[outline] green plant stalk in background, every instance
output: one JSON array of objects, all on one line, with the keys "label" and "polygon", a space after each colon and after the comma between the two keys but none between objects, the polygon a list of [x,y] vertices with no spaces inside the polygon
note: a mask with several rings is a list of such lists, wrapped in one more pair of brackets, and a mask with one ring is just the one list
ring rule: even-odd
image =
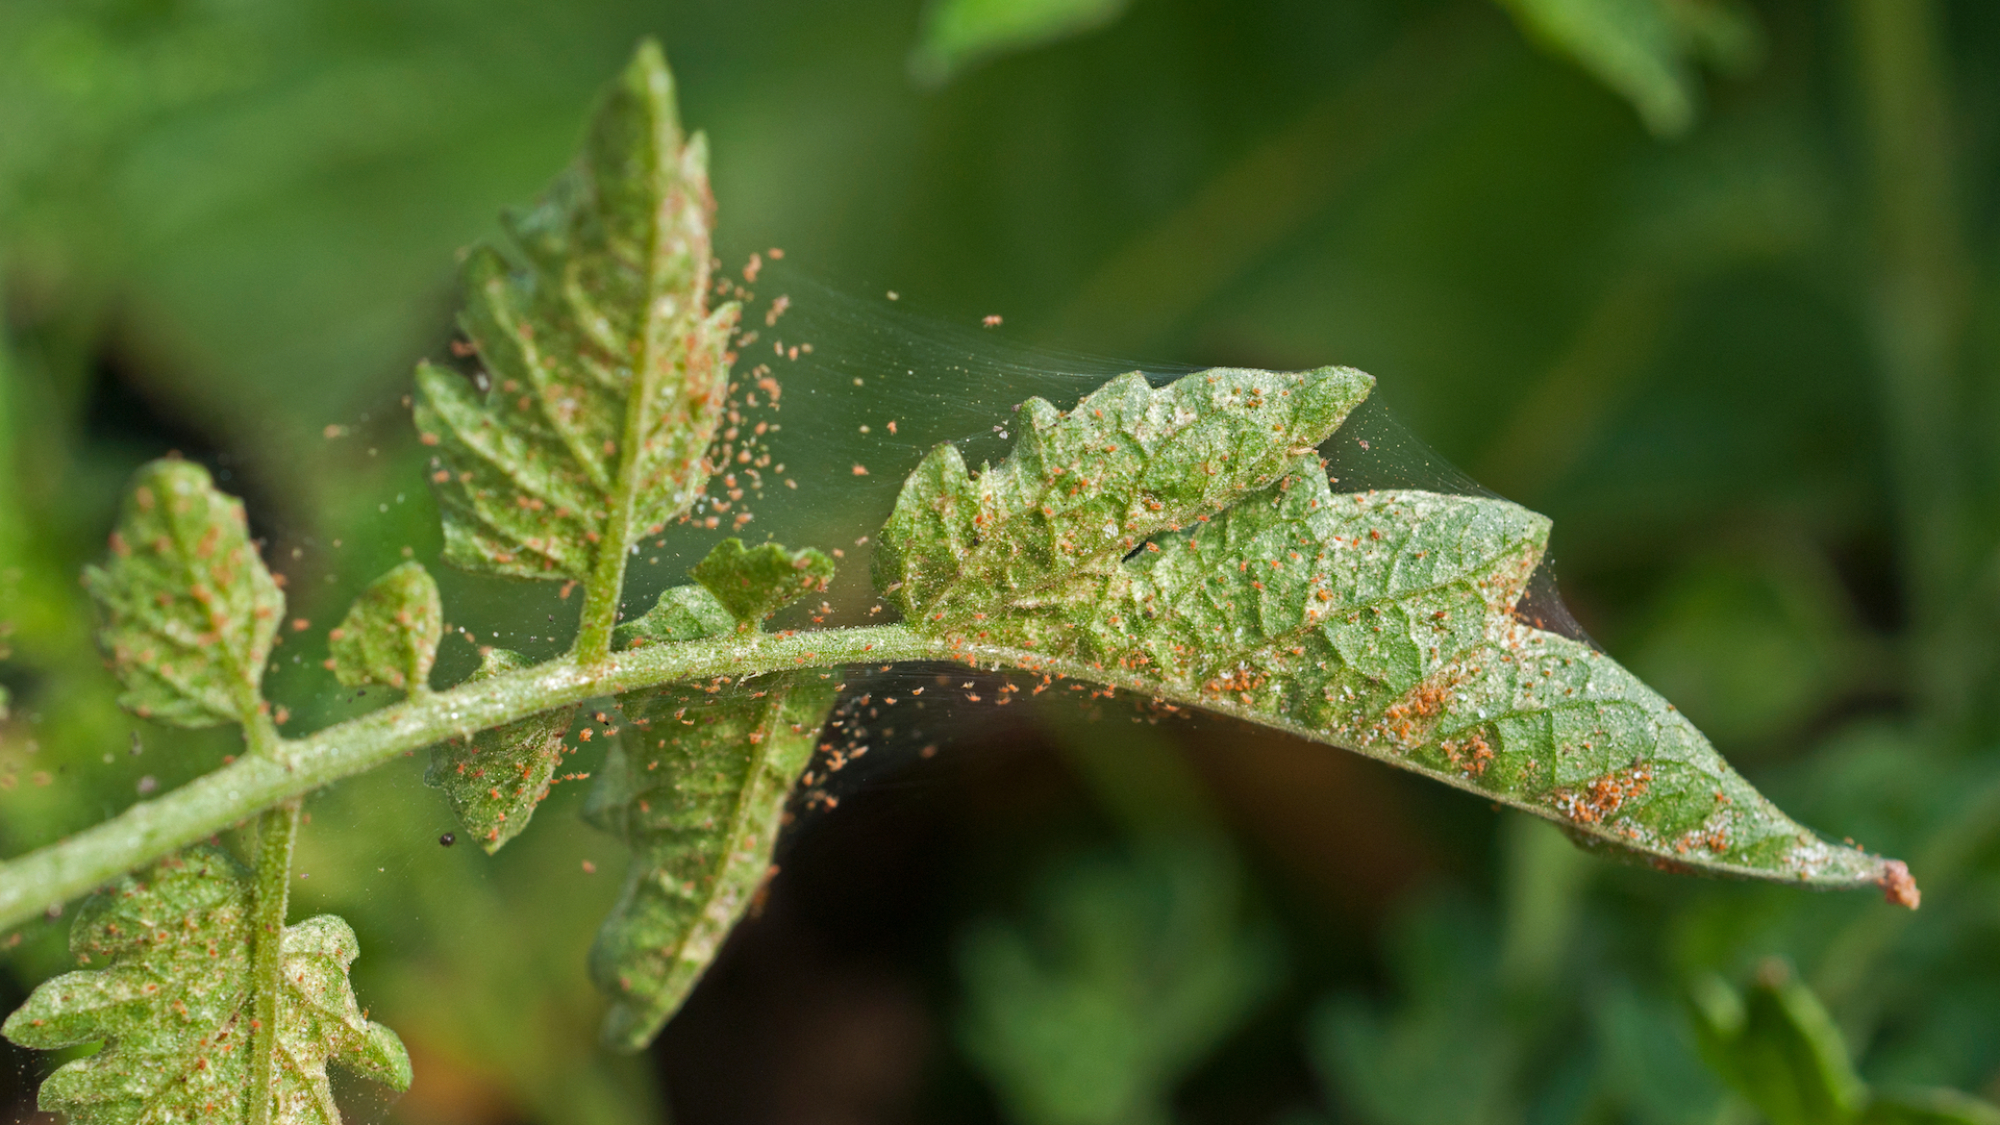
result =
[{"label": "green plant stalk in background", "polygon": [[[344,683],[399,687],[405,701],[292,741],[278,737],[260,686],[285,601],[249,540],[242,510],[196,466],[170,458],[142,469],[103,566],[86,578],[105,615],[101,637],[137,714],[188,727],[239,724],[249,749],[238,761],[66,839],[0,865],[0,928],[110,883],[79,915],[79,936],[111,909],[151,910],[137,868],[188,874],[189,932],[248,933],[252,1047],[243,1121],[332,1120],[321,1070],[302,1088],[277,1053],[300,1042],[392,1083],[409,1080],[399,1043],[361,1017],[322,1019],[293,1002],[288,956],[314,957],[343,1014],[354,939],[337,918],[283,925],[299,801],[312,790],[424,747],[437,747],[431,776],[492,851],[520,830],[548,788],[547,745],[582,701],[616,696],[630,723],[592,798],[592,816],[632,846],[633,874],[592,955],[597,982],[617,999],[605,1036],[620,1049],[642,1048],[683,1001],[764,878],[781,813],[830,705],[833,668],[939,660],[1090,682],[1342,747],[1557,822],[1582,844],[1659,867],[1831,888],[1875,887],[1911,907],[1917,892],[1903,864],[1821,841],[1760,796],[1671,705],[1602,653],[1514,616],[1547,543],[1548,520],[1507,501],[1409,490],[1335,494],[1316,451],[1373,389],[1372,377],[1345,367],[1290,373],[1214,368],[1156,388],[1138,374],[1119,376],[1066,410],[1037,397],[1020,406],[1020,436],[1006,460],[973,473],[953,445],[939,445],[909,477],[881,534],[875,579],[904,624],[768,634],[765,619],[831,579],[827,556],[726,539],[646,616],[618,625],[625,567],[636,543],[690,514],[722,457],[711,451],[726,409],[736,305],[708,309],[711,211],[703,139],[682,137],[664,58],[647,42],[602,99],[577,163],[534,209],[508,217],[513,253],[481,247],[466,258],[464,327],[486,386],[434,364],[419,369],[415,416],[445,517],[445,561],[481,573],[584,584],[584,612],[570,653],[528,668],[504,653],[455,689],[427,687],[442,622],[434,583],[408,563],[371,585],[341,625],[330,664]],[[65,977],[39,988],[7,1033],[29,1043],[121,1038],[150,1029],[71,1013]],[[263,815],[248,923],[232,860],[198,842]],[[71,1064],[50,1087],[115,1100],[107,1068]],[[177,1048],[201,1070],[208,1040],[184,1028]],[[647,786],[689,801],[682,814],[652,811]]]}]

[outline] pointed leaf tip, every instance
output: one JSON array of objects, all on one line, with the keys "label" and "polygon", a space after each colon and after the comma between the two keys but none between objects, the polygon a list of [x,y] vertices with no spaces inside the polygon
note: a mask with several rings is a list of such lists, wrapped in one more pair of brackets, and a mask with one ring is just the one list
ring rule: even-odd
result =
[{"label": "pointed leaf tip", "polygon": [[504,217],[512,252],[482,245],[468,254],[462,269],[462,325],[483,372],[479,383],[434,364],[419,365],[415,419],[422,441],[435,449],[430,476],[442,507],[446,563],[471,570],[524,578],[590,581],[605,555],[623,555],[640,536],[656,534],[693,505],[709,478],[706,456],[727,395],[730,339],[739,310],[734,303],[708,308],[713,210],[703,145],[682,139],[665,62],[655,46],[641,45],[624,73],[605,90],[587,130],[582,153],[534,207]]},{"label": "pointed leaf tip", "polygon": [[1884,862],[1876,883],[1883,890],[1886,902],[1913,910],[1920,908],[1921,892],[1904,861],[1891,859]]},{"label": "pointed leaf tip", "polygon": [[654,36],[645,36],[638,41],[623,76],[625,84],[629,87],[644,91],[655,100],[672,99],[674,80],[661,42]]},{"label": "pointed leaf tip", "polygon": [[428,690],[428,680],[442,632],[442,609],[436,582],[418,562],[405,562],[376,580],[357,598],[340,625],[329,634],[332,667],[340,683],[349,688],[378,683],[412,692]]}]

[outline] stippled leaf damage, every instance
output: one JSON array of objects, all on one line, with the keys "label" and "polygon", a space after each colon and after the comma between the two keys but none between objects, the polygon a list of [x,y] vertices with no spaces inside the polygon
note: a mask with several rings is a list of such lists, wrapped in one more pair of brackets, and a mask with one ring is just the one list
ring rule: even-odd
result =
[{"label": "stippled leaf damage", "polygon": [[1145,691],[1358,751],[1560,822],[1582,840],[1663,866],[1834,887],[1874,883],[1910,904],[1916,892],[1901,864],[1823,841],[1785,816],[1736,774],[1687,720],[1621,666],[1587,644],[1524,624],[1513,613],[1547,545],[1548,521],[1505,500],[1406,491],[1335,494],[1311,446],[1326,438],[1369,387],[1365,375],[1331,369],[1299,375],[1228,371],[1198,373],[1157,391],[1126,375],[1064,413],[1037,399],[1022,408],[1030,427],[1009,459],[972,477],[949,446],[934,451],[908,480],[887,528],[879,580],[914,629],[950,639],[970,656],[985,647],[1028,651],[1013,662]]},{"label": "stippled leaf damage", "polygon": [[[71,952],[103,964],[48,980],[5,1022],[4,1035],[22,1046],[48,1051],[102,1040],[102,1051],[62,1066],[41,1085],[40,1108],[65,1114],[76,1125],[194,1122],[235,1125],[251,1121],[249,1062],[252,1032],[252,875],[220,848],[203,845],[118,881],[85,903],[71,931]],[[359,946],[346,922],[326,914],[285,928],[282,940],[283,991],[278,1004],[278,1060],[270,1121],[286,1125],[337,1125],[340,1119],[325,1070],[329,1063],[401,1091],[411,1080],[408,1057],[394,1032],[363,1017],[346,976]]]}]

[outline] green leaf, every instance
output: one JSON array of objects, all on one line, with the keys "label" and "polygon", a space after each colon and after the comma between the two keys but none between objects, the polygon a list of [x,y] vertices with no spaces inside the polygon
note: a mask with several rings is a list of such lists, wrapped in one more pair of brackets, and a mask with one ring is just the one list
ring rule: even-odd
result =
[{"label": "green leaf", "polygon": [[1673,137],[1686,133],[1695,121],[1700,92],[1697,64],[1705,61],[1724,71],[1740,73],[1755,65],[1762,52],[1760,32],[1752,16],[1729,0],[1498,0],[1530,38],[1552,53],[1570,59],[1634,106],[1649,130],[1658,136]]},{"label": "green leaf", "polygon": [[731,632],[737,627],[737,620],[720,600],[703,585],[685,585],[671,588],[661,594],[654,608],[642,617],[619,626],[614,635],[614,646],[618,648],[638,647],[646,644],[683,642],[702,639]]},{"label": "green leaf", "polygon": [[960,1034],[970,1056],[993,1083],[1012,1120],[1039,1125],[1130,1125],[1171,1120],[1170,1099],[1180,1082],[1273,992],[1283,961],[1274,932],[1243,923],[1240,871],[1233,857],[1218,848],[1186,843],[1148,848],[1131,856],[1089,857],[1052,870],[1036,886],[1032,915],[1019,921],[987,920],[966,931],[957,957],[967,999]]},{"label": "green leaf", "polygon": [[1871,1091],[1855,1071],[1839,1028],[1819,1000],[1783,960],[1766,960],[1750,987],[1741,994],[1716,976],[1705,976],[1693,982],[1691,1010],[1697,1041],[1711,1069],[1775,1125],[2000,1125],[2000,1107],[1949,1088]]},{"label": "green leaf", "polygon": [[975,62],[1000,54],[1031,48],[1087,33],[1108,26],[1122,16],[1130,0],[931,0],[923,12],[922,38],[908,60],[912,76],[923,85],[939,85]]},{"label": "green leaf", "polygon": [[[43,983],[3,1026],[6,1037],[23,1046],[49,1051],[103,1040],[103,1050],[57,1069],[40,1088],[41,1109],[66,1114],[73,1125],[135,1125],[142,1122],[197,1122],[231,1125],[250,1121],[248,1062],[251,1036],[252,873],[218,847],[199,846],[109,886],[84,904],[71,931],[71,952],[107,965],[66,974]],[[361,1015],[346,976],[359,948],[351,928],[336,916],[320,916],[286,928],[282,940],[284,990],[278,1005],[278,1056],[273,1123],[331,1125],[340,1121],[325,1071],[329,1063],[402,1091],[410,1082],[409,1060],[395,1033]]]},{"label": "green leaf", "polygon": [[793,552],[771,543],[747,549],[739,538],[724,539],[688,573],[702,586],[709,590],[742,628],[753,628],[774,612],[807,593],[824,591],[834,572],[834,561],[822,552],[809,548]]},{"label": "green leaf", "polygon": [[359,596],[339,626],[330,633],[331,664],[338,680],[348,688],[374,683],[415,691],[428,690],[429,675],[442,632],[442,610],[436,582],[419,563],[407,561],[376,580]]},{"label": "green leaf", "polygon": [[969,479],[954,449],[940,447],[910,476],[884,534],[879,579],[912,628],[969,650],[994,645],[1034,653],[1023,665],[1154,693],[1345,747],[1555,820],[1583,838],[1661,866],[1833,886],[1880,885],[1906,904],[1916,896],[1903,865],[1820,841],[1760,797],[1668,703],[1590,645],[1523,624],[1513,613],[1548,539],[1547,519],[1503,500],[1406,491],[1334,495],[1310,445],[1325,437],[1367,388],[1366,376],[1334,369],[1304,376],[1212,371],[1154,392],[1123,376],[1064,415],[1036,399],[1022,408],[1027,431],[1008,460]]},{"label": "green leaf", "polygon": [[1821,1003],[1783,962],[1766,961],[1752,987],[1740,999],[1721,981],[1708,977],[1698,986],[1694,1008],[1697,1039],[1712,1069],[1775,1125],[1836,1125],[1853,1120],[1866,1100],[1866,1090],[1852,1066],[1839,1030]]},{"label": "green leaf", "polygon": [[416,426],[438,453],[432,474],[443,507],[446,561],[471,570],[529,578],[589,580],[606,564],[616,570],[637,536],[657,533],[694,503],[711,470],[705,459],[728,387],[727,346],[738,315],[736,304],[707,309],[713,201],[708,188],[706,143],[699,135],[683,141],[669,73],[657,45],[646,42],[599,103],[579,159],[535,208],[504,220],[516,248],[512,258],[487,245],[471,251],[462,270],[466,305],[461,321],[491,386],[483,396],[460,374],[426,363],[417,372]]},{"label": "green leaf", "polygon": [[284,610],[284,598],[249,540],[241,502],[216,491],[205,468],[185,461],[168,459],[151,462],[138,472],[110,542],[111,556],[103,566],[86,567],[82,581],[102,612],[98,637],[125,689],[120,702],[139,716],[186,728],[254,721],[262,705],[260,680]]},{"label": "green leaf", "polygon": [[[481,731],[466,739],[452,739],[432,747],[424,781],[443,790],[462,824],[490,855],[526,828],[538,803],[548,794],[551,779],[562,757],[565,737],[578,707],[566,705],[510,724]],[[526,656],[492,647],[482,652],[482,665],[466,682],[473,683],[532,665]]]},{"label": "green leaf", "polygon": [[602,1032],[607,1045],[632,1052],[643,1048],[684,1001],[767,876],[787,797],[811,758],[818,731],[834,701],[835,689],[820,673],[804,672],[751,681],[715,695],[693,686],[620,697],[628,724],[597,774],[586,813],[593,823],[626,841],[634,854],[621,897],[600,931],[589,958],[593,979],[614,1000]]},{"label": "green leaf", "polygon": [[918,629],[968,627],[996,614],[1011,613],[1006,625],[1025,640],[1033,630],[1028,621],[1046,619],[1052,640],[1070,623],[1062,611],[1089,600],[1118,572],[1118,559],[1154,534],[1181,527],[1278,477],[1298,453],[1319,444],[1366,396],[1374,380],[1352,369],[1326,368],[1298,375],[1223,368],[1197,373],[1155,391],[1138,372],[1115,378],[1065,414],[1041,398],[1029,399],[1018,411],[1022,434],[1008,459],[972,478],[955,447],[940,444],[925,458],[906,483],[880,539],[874,576],[886,595]]}]

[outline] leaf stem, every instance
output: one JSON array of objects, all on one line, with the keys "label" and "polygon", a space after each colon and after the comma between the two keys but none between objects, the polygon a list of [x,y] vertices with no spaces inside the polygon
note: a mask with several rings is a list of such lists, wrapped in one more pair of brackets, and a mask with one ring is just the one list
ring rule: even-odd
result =
[{"label": "leaf stem", "polygon": [[[901,624],[786,634],[731,635],[707,641],[657,645],[611,654],[599,665],[584,667],[572,655],[392,706],[284,744],[282,761],[253,754],[73,836],[0,865],[0,932],[137,867],[331,782],[368,770],[397,755],[589,699],[680,682],[737,680],[775,672],[863,663],[946,661],[995,669],[1010,668],[1123,689],[1156,701],[1205,710],[1363,754],[1535,815],[1567,824],[1553,808],[1485,790],[1457,772],[1431,769],[1378,746],[1349,744],[1336,733],[1284,720],[1198,689],[1163,685],[1127,668],[1056,660],[1036,652],[920,635]],[[1885,866],[1867,872],[1786,877],[1794,885],[1840,890],[1877,885]],[[1757,879],[1779,878],[1771,870],[1707,860],[1699,866],[1712,874]],[[1627,843],[1606,826],[1573,824],[1574,830],[1615,845]]]},{"label": "leaf stem", "polygon": [[277,1079],[278,1010],[282,987],[282,943],[286,922],[291,868],[300,812],[300,799],[294,798],[264,812],[260,821],[253,922],[252,981],[252,1034],[250,1064],[250,1125],[269,1125],[273,1121]]},{"label": "leaf stem", "polygon": [[280,740],[275,754],[254,753],[72,836],[0,864],[0,933],[144,864],[241,823],[267,809],[415,750],[584,700],[682,681],[745,677],[804,668],[822,668],[862,661],[889,662],[955,658],[952,646],[895,625],[789,634],[734,635],[703,642],[657,645],[610,654],[601,663],[587,667],[571,656],[400,703],[295,740]]}]

